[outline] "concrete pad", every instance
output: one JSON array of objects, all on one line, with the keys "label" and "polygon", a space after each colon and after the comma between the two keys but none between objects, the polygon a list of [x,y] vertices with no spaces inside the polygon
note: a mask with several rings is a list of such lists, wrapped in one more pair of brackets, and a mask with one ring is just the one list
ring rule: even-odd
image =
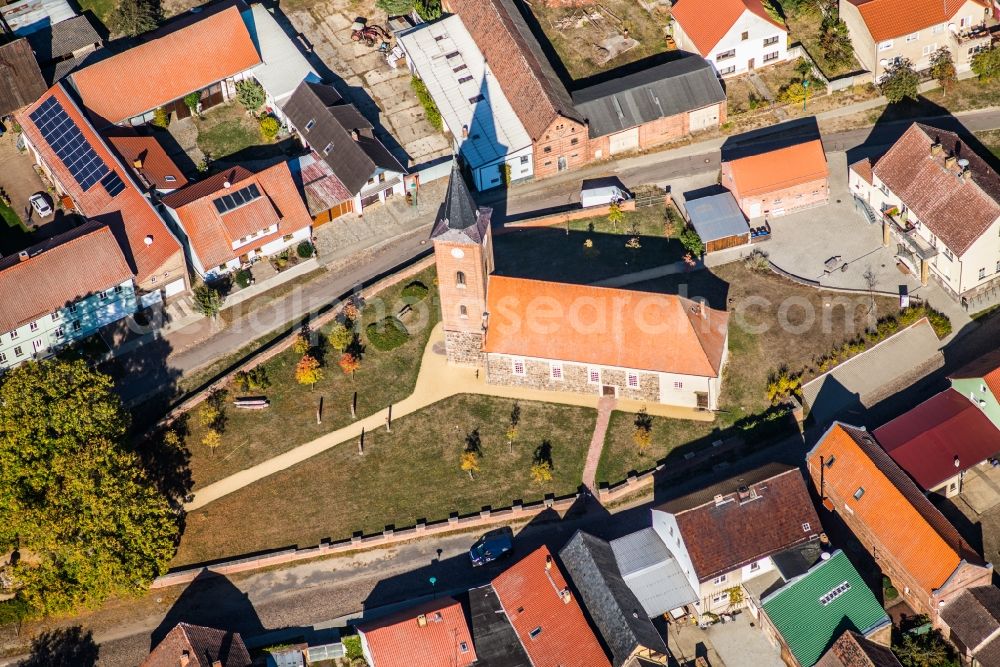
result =
[{"label": "concrete pad", "polygon": [[970,507],[979,515],[983,514],[1000,505],[1000,468],[995,468],[986,464],[971,469],[967,472],[963,483],[961,496]]},{"label": "concrete pad", "polygon": [[750,614],[744,611],[731,622],[715,624],[706,629],[706,633],[715,649],[727,667],[784,667],[779,648],[770,643],[758,626],[750,627],[754,621]]},{"label": "concrete pad", "polygon": [[925,370],[943,365],[944,360],[939,348],[940,344],[929,323],[922,321],[898,333],[804,385],[802,389],[803,396],[817,424],[825,424],[837,417],[861,410],[883,397],[883,388],[892,387],[918,370]]}]

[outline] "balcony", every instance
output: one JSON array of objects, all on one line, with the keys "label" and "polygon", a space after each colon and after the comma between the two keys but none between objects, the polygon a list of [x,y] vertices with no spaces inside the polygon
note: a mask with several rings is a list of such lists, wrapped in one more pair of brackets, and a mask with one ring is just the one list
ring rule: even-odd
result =
[{"label": "balcony", "polygon": [[924,260],[929,260],[938,255],[938,250],[920,236],[917,232],[917,228],[912,222],[908,220],[905,212],[900,212],[897,208],[893,207],[882,211],[883,221],[888,224],[893,236],[897,238],[906,249],[918,258]]},{"label": "balcony", "polygon": [[978,42],[984,42],[984,46],[989,46],[990,32],[986,24],[984,23],[965,29],[949,26],[949,33],[954,41],[960,46],[969,45]]}]

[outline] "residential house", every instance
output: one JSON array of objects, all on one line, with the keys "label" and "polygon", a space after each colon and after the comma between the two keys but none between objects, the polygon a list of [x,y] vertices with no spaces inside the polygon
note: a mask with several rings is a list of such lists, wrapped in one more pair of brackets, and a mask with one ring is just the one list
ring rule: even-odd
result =
[{"label": "residential house", "polygon": [[332,86],[306,81],[299,84],[284,104],[283,111],[305,146],[310,149],[313,162],[322,161],[349,196],[331,207],[327,216],[313,216],[324,222],[352,211],[360,215],[367,208],[394,196],[404,196],[406,170],[374,134],[372,125],[352,104],[346,103]]},{"label": "residential house", "polygon": [[692,589],[678,561],[651,526],[613,540],[609,542],[619,572],[625,584],[637,599],[650,619],[668,615],[675,620],[682,618],[688,613],[688,607],[698,601],[698,596]]},{"label": "residential house", "polygon": [[255,3],[247,10],[242,10],[242,16],[259,51],[261,63],[251,70],[252,77],[260,83],[265,92],[264,110],[274,115],[282,122],[288,124],[283,112],[284,105],[303,82],[319,83],[321,79],[301,51],[298,43],[290,38],[272,14],[274,10],[263,3]]},{"label": "residential house", "polygon": [[62,207],[83,217],[99,221],[111,227],[134,276],[142,307],[180,295],[188,290],[187,271],[182,248],[129,173],[87,119],[64,85],[60,83],[52,87],[43,97],[15,117],[23,129],[22,140],[45,175],[55,186]]},{"label": "residential house", "polygon": [[781,646],[783,661],[791,667],[812,667],[818,663],[826,650],[845,630],[858,632],[863,637],[883,646],[890,646],[892,623],[885,611],[845,554],[838,550],[823,559],[806,573],[794,579],[762,599],[763,612],[762,625],[766,635]]},{"label": "residential house", "polygon": [[931,275],[955,298],[968,299],[992,287],[1000,276],[1000,246],[996,241],[1000,233],[1000,176],[956,134],[914,122],[886,153],[873,162],[863,160],[849,167],[849,186],[852,193],[878,214],[883,226],[883,246],[896,245],[896,258],[925,283]]},{"label": "residential house", "polygon": [[468,591],[468,618],[476,650],[477,660],[476,667],[533,667],[492,586],[488,584]]},{"label": "residential house", "polygon": [[965,589],[941,610],[940,619],[943,634],[958,648],[963,663],[972,667],[992,667],[1000,664],[1000,590],[991,584]]},{"label": "residential house", "polygon": [[872,436],[897,464],[925,491],[952,497],[962,492],[963,480],[968,470],[983,464],[991,457],[1000,453],[1000,431],[977,403],[953,389],[949,389],[934,396],[873,431]]},{"label": "residential house", "polygon": [[927,614],[937,627],[941,608],[965,589],[990,583],[993,569],[964,539],[867,431],[837,422],[833,424],[807,455],[807,466],[814,486],[827,510],[835,512],[871,554],[885,576],[889,577],[909,606],[919,614]]},{"label": "residential house", "polygon": [[968,399],[979,407],[993,424],[1000,429],[1000,375],[1000,350],[985,354],[951,374],[948,378],[951,384],[951,388]]},{"label": "residential house", "polygon": [[178,623],[161,641],[139,667],[251,667],[252,662],[241,637],[238,633],[184,623]]},{"label": "residential house", "polygon": [[412,73],[422,81],[439,109],[444,128],[451,136],[455,151],[471,174],[474,189],[481,191],[533,177],[534,156],[532,139],[505,95],[500,83],[459,16],[454,14],[437,21],[421,24],[400,34],[397,40],[406,53],[407,65]]},{"label": "residential house", "polygon": [[76,16],[76,12],[67,0],[18,0],[0,7],[0,17],[2,21],[13,34],[19,37],[23,37],[70,19]]},{"label": "residential house", "polygon": [[105,225],[92,221],[0,260],[0,371],[10,368],[26,360],[44,358],[77,341],[92,335],[102,327],[133,314],[138,308],[133,274],[111,229]]},{"label": "residential house", "polygon": [[830,647],[816,665],[820,667],[903,667],[890,648],[874,642],[852,630],[845,630],[840,636]]},{"label": "residential house", "polygon": [[668,654],[666,643],[647,615],[639,600],[626,583],[618,566],[614,552],[608,542],[579,530],[559,552],[559,557],[605,643],[611,651],[613,667],[667,664]]},{"label": "residential house", "polygon": [[771,150],[730,158],[724,155],[721,167],[721,184],[732,192],[740,208],[749,218],[776,217],[828,203],[829,197],[829,172],[825,153],[820,138]]},{"label": "residential house", "polygon": [[747,220],[730,191],[691,199],[685,197],[684,206],[687,219],[705,245],[705,252],[709,253],[749,244],[751,235]]},{"label": "residential house", "polygon": [[492,588],[521,645],[528,656],[532,667],[610,667],[610,663],[586,619],[580,605],[570,590],[567,582],[547,547],[542,546],[523,558],[492,580]]},{"label": "residential house", "polygon": [[[477,207],[457,167],[453,171],[441,214],[432,231],[439,283],[447,355],[450,362],[483,367],[488,383],[622,397],[708,410],[717,410],[723,369],[728,355],[728,314],[678,296],[492,275],[494,264],[490,225],[491,209]],[[671,345],[648,345],[650,335],[670,338]],[[541,313],[537,305],[543,301],[548,307]]]},{"label": "residential house", "polygon": [[784,22],[766,6],[762,0],[720,0],[714,3],[711,11],[705,11],[704,5],[697,0],[675,0],[671,8],[673,37],[679,49],[698,53],[711,63],[720,76],[733,76],[787,60],[788,33]]},{"label": "residential house", "polygon": [[990,36],[984,23],[989,14],[989,3],[978,0],[839,0],[839,15],[846,25],[854,48],[854,55],[864,68],[871,72],[876,83],[883,77],[888,67],[900,59],[908,59],[917,71],[929,69],[931,56],[940,48],[947,48],[951,53],[958,73],[969,71],[972,58],[977,51],[990,47]]},{"label": "residential house", "polygon": [[462,606],[453,598],[445,597],[432,600],[376,620],[360,623],[357,627],[365,660],[372,667],[410,667],[417,664],[423,667],[466,667],[477,663],[477,655]]},{"label": "residential house", "polygon": [[123,130],[106,136],[107,141],[122,158],[122,162],[130,168],[137,181],[142,185],[145,191],[155,190],[163,195],[185,186],[188,181],[180,169],[168,155],[155,136],[149,136]]},{"label": "residential house", "polygon": [[250,11],[238,0],[207,6],[199,13],[187,14],[148,34],[134,47],[86,66],[71,75],[72,82],[85,108],[96,125],[142,125],[150,122],[156,109],[161,107],[181,118],[189,117],[191,113],[183,98],[191,93],[200,92],[202,108],[207,109],[235,97],[235,82],[252,76],[252,70],[263,63],[241,11]]},{"label": "residential house", "polygon": [[26,35],[44,76],[49,86],[57,80],[57,73],[83,61],[103,45],[103,39],[90,22],[89,17],[85,14],[71,17],[52,24],[43,21],[37,29]]},{"label": "residential house", "polygon": [[535,178],[543,178],[619,152],[645,149],[725,122],[725,95],[709,67],[699,58],[684,58],[641,71],[574,88],[571,94],[566,82],[561,79],[531,27],[534,18],[520,0],[451,0],[448,4],[471,35],[532,144],[532,170]]},{"label": "residential house", "polygon": [[242,167],[234,167],[165,196],[162,201],[174,229],[183,242],[191,264],[198,274],[207,279],[215,278],[253,262],[281,252],[311,238],[311,218],[302,199],[287,163],[280,162],[255,174]]},{"label": "residential house", "polygon": [[0,117],[9,115],[31,104],[45,93],[47,87],[27,39],[18,38],[0,45]]},{"label": "residential house", "polygon": [[741,607],[745,598],[744,590],[748,582],[775,569],[774,555],[821,538],[822,528],[799,469],[781,464],[770,464],[654,507],[652,511],[652,527],[678,561],[698,599],[695,605],[699,613],[718,612]]}]

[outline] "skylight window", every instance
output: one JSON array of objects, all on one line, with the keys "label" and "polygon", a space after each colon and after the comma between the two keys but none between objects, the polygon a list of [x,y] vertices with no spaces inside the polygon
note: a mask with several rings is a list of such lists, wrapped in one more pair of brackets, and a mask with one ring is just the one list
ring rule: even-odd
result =
[{"label": "skylight window", "polygon": [[315,119],[310,119],[305,126],[305,131],[309,131],[314,127],[316,123]]},{"label": "skylight window", "polygon": [[856,500],[860,500],[863,496],[865,492],[865,490],[863,487],[859,487],[855,492],[853,495]]},{"label": "skylight window", "polygon": [[534,639],[541,634],[542,630],[541,626],[538,626],[529,632],[529,636],[533,639]]},{"label": "skylight window", "polygon": [[836,599],[851,589],[851,585],[849,582],[845,581],[831,590],[827,593],[819,598],[820,604],[825,607],[832,603]]}]

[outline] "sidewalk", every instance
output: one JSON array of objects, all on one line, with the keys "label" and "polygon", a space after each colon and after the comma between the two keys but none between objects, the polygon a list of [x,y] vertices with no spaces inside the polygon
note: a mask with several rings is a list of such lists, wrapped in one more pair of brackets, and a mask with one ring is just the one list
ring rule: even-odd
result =
[{"label": "sidewalk", "polygon": [[[488,385],[477,368],[449,365],[444,354],[444,337],[442,324],[438,324],[432,333],[423,354],[420,370],[413,393],[402,401],[391,406],[392,419],[397,419],[451,396],[467,393],[530,401],[548,402],[597,409],[601,397],[596,394],[590,395],[494,385]],[[385,427],[390,408],[386,408],[374,414],[275,457],[194,491],[192,500],[185,505],[185,511],[193,511],[259,480],[304,461],[337,445],[359,437],[362,433]],[[711,413],[653,403],[649,404],[636,400],[617,399],[616,409],[635,413],[644,406],[651,415],[690,420],[711,421],[714,417]]]}]

